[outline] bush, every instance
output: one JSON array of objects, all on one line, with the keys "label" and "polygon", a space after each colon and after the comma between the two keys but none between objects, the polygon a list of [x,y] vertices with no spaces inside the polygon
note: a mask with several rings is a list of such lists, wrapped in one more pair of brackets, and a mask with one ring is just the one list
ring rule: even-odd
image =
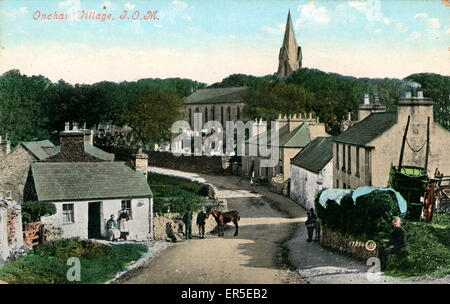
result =
[{"label": "bush", "polygon": [[317,214],[322,224],[335,231],[344,234],[348,234],[356,236],[365,235],[368,239],[379,240],[386,236],[391,230],[391,222],[394,217],[400,215],[400,211],[394,193],[390,191],[374,191],[370,193],[359,197],[354,203],[350,194],[344,196],[339,205],[334,201],[328,200],[324,208],[319,203],[319,194],[316,198],[315,202]]},{"label": "bush", "polygon": [[165,213],[169,211],[176,213],[184,213],[189,209],[194,212],[200,210],[202,207],[203,198],[208,195],[208,189],[201,185],[180,178],[155,174],[151,174],[149,179],[150,181],[150,186],[154,195],[154,211],[158,213]]},{"label": "bush", "polygon": [[31,202],[29,203],[22,204],[22,221],[23,225],[34,222],[37,222],[41,220],[41,217],[46,216],[54,215],[56,212],[56,208],[54,204],[52,203]]},{"label": "bush", "polygon": [[423,275],[440,276],[450,275],[450,214],[437,214],[432,223],[407,221],[402,225],[407,234],[407,247],[408,255],[406,259],[391,259],[387,265],[387,274],[397,276],[419,276]]}]

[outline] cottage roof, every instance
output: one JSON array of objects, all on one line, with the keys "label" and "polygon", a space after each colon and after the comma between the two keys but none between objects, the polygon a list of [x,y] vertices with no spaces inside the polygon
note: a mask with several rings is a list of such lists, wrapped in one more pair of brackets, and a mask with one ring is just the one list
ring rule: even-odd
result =
[{"label": "cottage roof", "polygon": [[37,196],[38,201],[70,201],[85,200],[148,197],[153,195],[144,175],[138,173],[128,167],[122,162],[64,162],[60,163],[54,162],[36,162],[31,165],[32,175]]},{"label": "cottage roof", "polygon": [[229,88],[213,88],[199,89],[190,95],[184,100],[184,104],[200,104],[223,103],[239,103],[243,102],[243,98],[247,92],[248,88],[246,87],[233,87]]},{"label": "cottage roof", "polygon": [[381,112],[383,113],[373,113],[361,121],[357,123],[333,139],[336,142],[348,144],[364,146],[368,144],[373,140],[385,132],[397,123],[397,114],[395,113]]},{"label": "cottage roof", "polygon": [[317,137],[312,141],[301,151],[293,158],[291,160],[291,164],[295,165],[313,172],[317,173],[323,169],[332,159],[333,155],[333,146],[332,137]]},{"label": "cottage roof", "polygon": [[[31,153],[40,161],[46,160],[46,159],[59,153],[60,151],[60,146],[55,146],[51,141],[47,140],[41,140],[43,141],[25,142],[19,143],[24,147]],[[85,143],[85,152],[99,159],[106,161],[114,161],[114,154],[104,151],[88,143]]]},{"label": "cottage roof", "polygon": [[56,148],[56,147],[51,141],[47,140],[41,140],[43,141],[23,142],[19,144],[23,146],[39,160],[44,160],[51,156],[55,155],[59,152]]},{"label": "cottage roof", "polygon": [[[278,146],[285,148],[301,148],[307,146],[311,140],[309,128],[306,123],[303,123],[290,132],[288,123],[284,125],[279,129],[278,136],[278,142],[279,140]],[[267,141],[267,145],[270,146],[271,144],[271,131],[269,130],[257,136],[262,138],[265,134]],[[248,138],[245,142],[249,142]]]}]

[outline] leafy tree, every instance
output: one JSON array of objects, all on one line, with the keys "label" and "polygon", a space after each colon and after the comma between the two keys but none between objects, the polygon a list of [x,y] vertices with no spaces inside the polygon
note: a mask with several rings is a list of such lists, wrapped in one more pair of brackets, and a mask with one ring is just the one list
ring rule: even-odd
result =
[{"label": "leafy tree", "polygon": [[149,89],[146,93],[139,96],[124,106],[119,116],[118,121],[121,125],[126,125],[132,129],[130,135],[137,145],[157,144],[169,140],[171,137],[170,126],[177,120],[182,118],[182,101],[176,94],[158,89]]},{"label": "leafy tree", "polygon": [[28,203],[22,204],[22,221],[23,225],[27,225],[26,224],[40,221],[42,216],[48,216],[56,214],[56,208],[54,204],[52,203],[30,202]]},{"label": "leafy tree", "polygon": [[450,130],[450,77],[436,74],[428,73],[421,73],[419,74],[413,74],[405,78],[405,80],[413,81],[421,84],[421,88],[423,89],[423,93],[425,97],[433,98],[434,104],[434,117],[435,121],[448,130]]}]

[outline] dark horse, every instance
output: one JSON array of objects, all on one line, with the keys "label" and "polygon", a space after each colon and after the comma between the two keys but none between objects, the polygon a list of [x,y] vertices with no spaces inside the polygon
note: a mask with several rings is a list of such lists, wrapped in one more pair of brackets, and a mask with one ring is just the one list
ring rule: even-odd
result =
[{"label": "dark horse", "polygon": [[209,210],[215,219],[218,225],[219,232],[219,236],[224,236],[224,225],[230,222],[233,222],[236,228],[235,231],[234,236],[238,236],[238,222],[240,218],[239,212],[235,210],[226,212],[217,211],[213,210]]}]

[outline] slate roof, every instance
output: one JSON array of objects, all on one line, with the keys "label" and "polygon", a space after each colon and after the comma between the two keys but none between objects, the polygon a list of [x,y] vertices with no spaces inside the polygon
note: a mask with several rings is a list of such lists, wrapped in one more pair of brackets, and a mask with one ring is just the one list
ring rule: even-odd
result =
[{"label": "slate roof", "polygon": [[332,137],[317,137],[312,141],[301,151],[293,158],[291,160],[291,164],[295,165],[313,172],[317,173],[323,169],[332,159],[333,155],[333,144]]},{"label": "slate roof", "polygon": [[[310,132],[307,124],[304,123],[297,127],[291,132],[289,132],[289,127],[287,123],[279,129],[278,138],[279,142],[277,146],[285,148],[296,148],[303,147],[307,146],[310,142]],[[262,133],[258,136],[262,136],[266,135],[268,147],[271,145],[271,131],[269,130]],[[249,142],[248,138],[245,142]]]},{"label": "slate roof", "polygon": [[[41,161],[59,153],[60,151],[60,146],[55,146],[51,141],[47,140],[41,140],[43,141],[25,142],[20,143],[29,151],[39,160]],[[106,161],[114,161],[114,154],[104,151],[90,144],[85,143],[85,152],[99,159]]]},{"label": "slate roof", "polygon": [[365,146],[373,140],[385,132],[397,123],[397,113],[380,112],[382,113],[373,113],[361,121],[357,123],[333,139],[336,142],[355,145]]},{"label": "slate roof", "polygon": [[50,201],[69,201],[90,200],[113,199],[127,198],[150,197],[152,193],[144,175],[137,173],[122,162],[64,162],[60,163],[46,162],[34,162],[31,166],[31,171],[38,200],[43,202]]},{"label": "slate roof", "polygon": [[41,140],[43,141],[25,142],[19,143],[23,146],[30,152],[39,160],[44,160],[51,156],[55,155],[60,151],[54,148],[56,148],[56,147],[51,141],[47,140]]},{"label": "slate roof", "polygon": [[223,103],[239,103],[243,102],[243,98],[247,92],[248,88],[246,87],[233,87],[229,88],[213,88],[199,89],[190,95],[184,100],[184,104],[200,104]]}]

